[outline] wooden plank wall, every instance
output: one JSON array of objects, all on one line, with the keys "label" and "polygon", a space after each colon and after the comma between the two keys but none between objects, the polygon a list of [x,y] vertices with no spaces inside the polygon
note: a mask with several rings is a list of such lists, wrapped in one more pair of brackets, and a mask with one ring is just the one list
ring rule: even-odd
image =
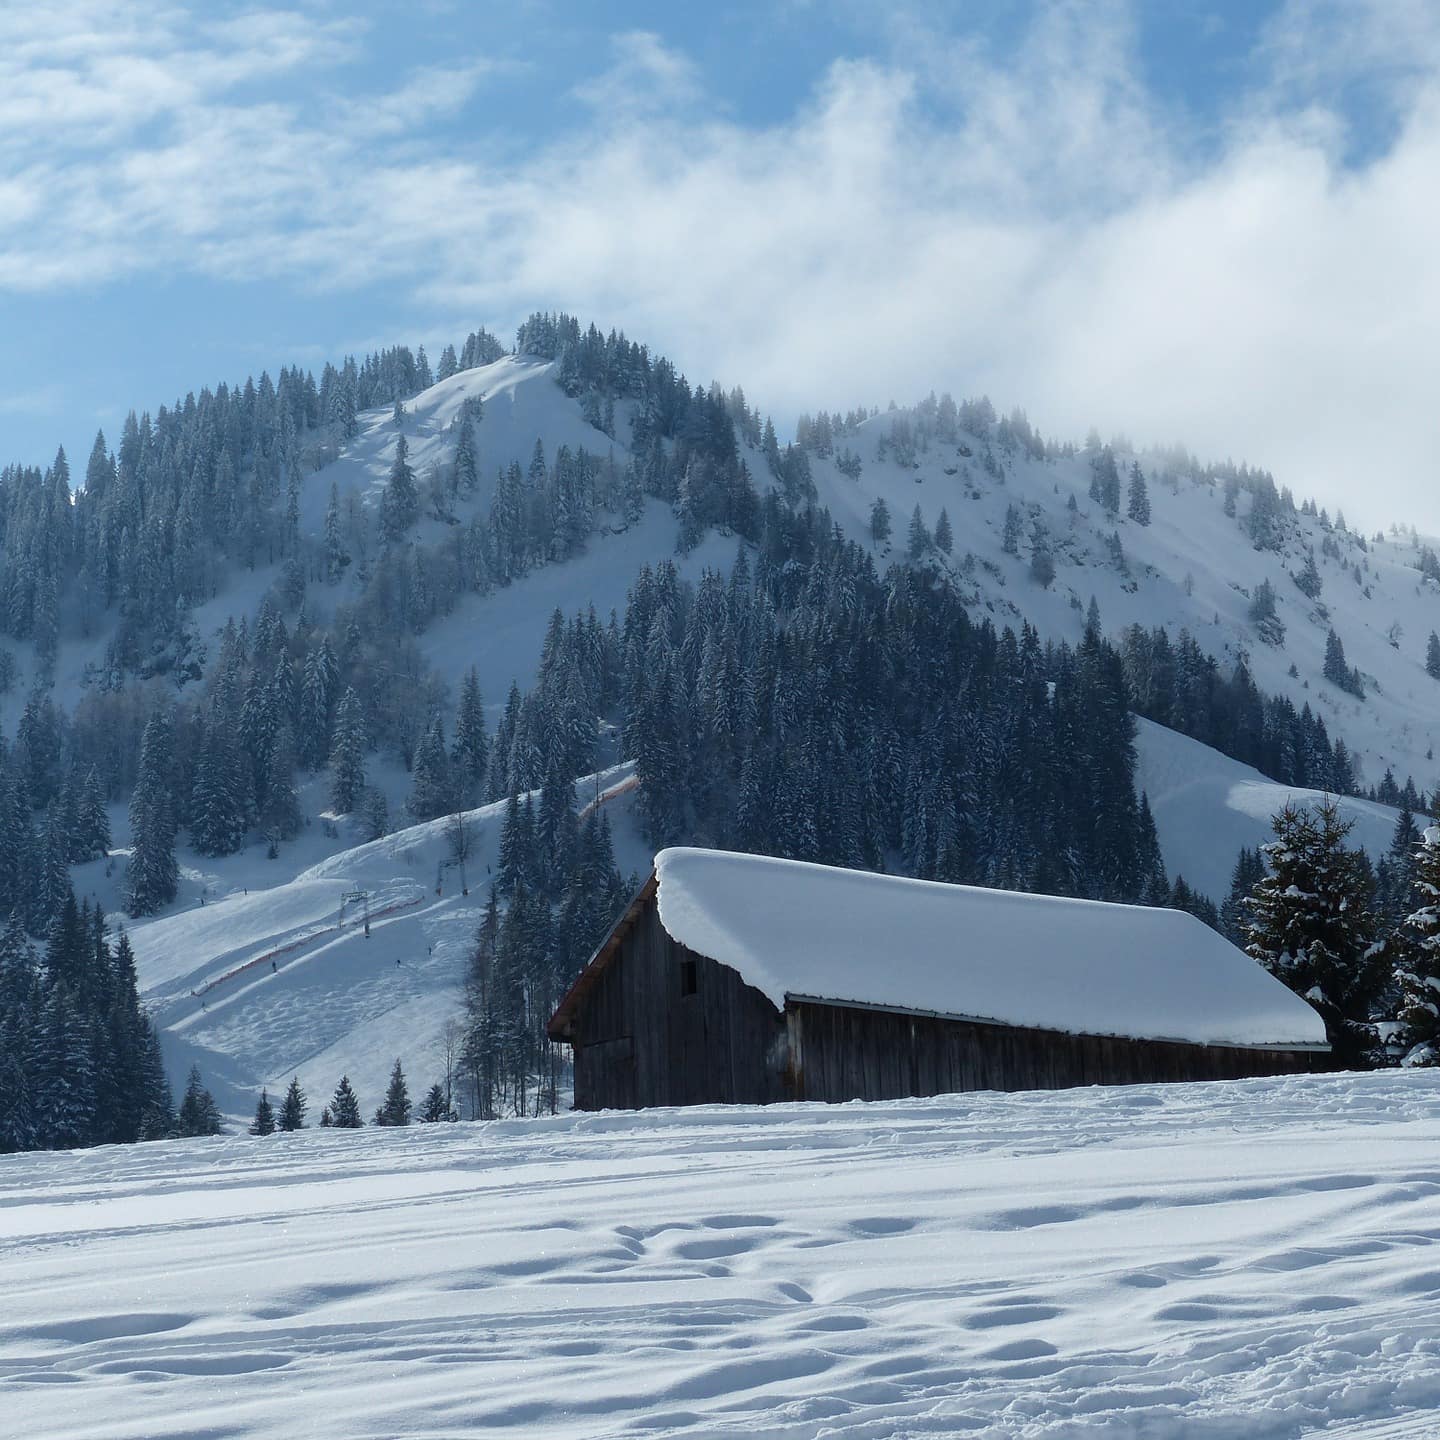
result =
[{"label": "wooden plank wall", "polygon": [[[784,1019],[761,993],[746,984],[735,970],[687,950],[672,939],[660,924],[655,899],[651,899],[579,1010],[574,1046],[576,1108],[584,1110],[710,1103],[767,1103],[786,1098],[787,1057]],[[695,993],[682,994],[683,962],[695,964]]]},{"label": "wooden plank wall", "polygon": [[1228,1079],[1323,1070],[1328,1058],[1324,1054],[1229,1048],[1087,1036],[827,1005],[804,1003],[791,1005],[792,1044],[800,1059],[796,1097],[811,1100],[888,1099],[985,1089],[1014,1091],[1090,1085]]}]

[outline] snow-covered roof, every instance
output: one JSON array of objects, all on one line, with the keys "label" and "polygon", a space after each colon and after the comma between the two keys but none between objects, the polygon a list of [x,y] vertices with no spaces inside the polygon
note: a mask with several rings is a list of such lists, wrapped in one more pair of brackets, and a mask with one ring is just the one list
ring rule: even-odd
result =
[{"label": "snow-covered roof", "polygon": [[1188,913],[927,882],[773,858],[693,848],[671,848],[656,856],[659,915],[666,932],[689,949],[733,968],[782,1010],[788,999],[812,998],[1094,1035],[1242,1046],[1324,1046],[1324,1023],[1311,1007],[1219,934]]}]

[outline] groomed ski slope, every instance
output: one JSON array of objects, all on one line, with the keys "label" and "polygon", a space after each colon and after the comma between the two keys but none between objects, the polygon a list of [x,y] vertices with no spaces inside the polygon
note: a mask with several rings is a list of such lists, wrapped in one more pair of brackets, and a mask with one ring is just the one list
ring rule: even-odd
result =
[{"label": "groomed ski slope", "polygon": [[[171,1077],[181,1084],[190,1065],[197,1063],[223,1112],[249,1117],[262,1087],[277,1095],[295,1074],[314,1096],[329,1096],[342,1074],[349,1076],[369,1114],[380,1100],[393,1060],[400,1057],[417,1096],[445,1074],[445,1028],[460,1015],[465,970],[489,893],[507,805],[500,801],[466,813],[468,894],[463,892],[453,851],[454,817],[432,820],[330,855],[277,885],[272,862],[235,857],[206,905],[196,902],[130,928],[142,1000],[159,1026]],[[620,765],[575,782],[577,809],[603,798],[621,873],[648,870],[651,857],[631,816],[630,765]],[[365,902],[372,916],[368,936],[363,921]],[[345,898],[364,891],[368,902]]]},{"label": "groomed ski slope", "polygon": [[1440,1074],[1386,1074],[947,1098],[890,1104],[665,1111],[252,1140],[247,1136],[0,1159],[0,1389],[8,1422],[31,1440],[467,1436],[848,1436],[1139,1437],[1417,1437],[1433,1435],[1440,1386]]}]

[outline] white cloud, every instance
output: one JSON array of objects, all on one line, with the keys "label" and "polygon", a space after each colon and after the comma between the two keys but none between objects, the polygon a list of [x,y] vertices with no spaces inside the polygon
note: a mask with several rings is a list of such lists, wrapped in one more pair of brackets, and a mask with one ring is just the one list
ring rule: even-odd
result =
[{"label": "white cloud", "polygon": [[602,118],[631,117],[663,108],[684,105],[699,98],[701,90],[695,65],[680,52],[665,45],[659,36],[649,31],[631,31],[612,38],[613,63],[606,71],[576,88],[575,96],[595,109]]},{"label": "white cloud", "polygon": [[[279,18],[224,37],[165,11],[162,44],[147,44],[135,9],[91,0],[72,27],[46,37],[0,19],[0,288],[40,290],[177,266],[216,276],[279,276],[321,287],[400,283],[432,312],[504,322],[535,306],[567,306],[667,349],[699,379],[715,374],[779,411],[903,399],[940,387],[1025,405],[1044,430],[1078,437],[1089,425],[1249,459],[1369,525],[1406,517],[1440,529],[1432,337],[1440,331],[1440,43],[1428,0],[1365,0],[1379,39],[1336,0],[1293,0],[1267,31],[1255,83],[1208,150],[1139,84],[1131,12],[1120,3],[1050,3],[1010,64],[944,34],[924,6],[906,12],[879,58],[838,63],[788,120],[761,128],[724,118],[691,64],[652,34],[620,36],[608,69],[580,91],[592,117],[563,140],[518,161],[477,134],[435,132],[433,121],[463,106],[487,72],[484,58],[456,57],[383,93],[316,108],[247,89],[266,65],[304,74],[342,63],[362,40],[355,28]],[[1346,168],[1347,121],[1325,95],[1368,86],[1389,106],[1394,135],[1384,151]],[[38,94],[58,97],[54,131],[36,145],[33,108]]]}]

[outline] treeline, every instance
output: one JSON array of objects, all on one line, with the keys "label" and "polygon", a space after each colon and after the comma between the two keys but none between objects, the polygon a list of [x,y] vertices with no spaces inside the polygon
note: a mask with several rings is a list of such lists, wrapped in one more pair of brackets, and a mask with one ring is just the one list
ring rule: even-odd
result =
[{"label": "treeline", "polygon": [[1431,827],[1420,833],[1408,811],[1399,817],[1391,847],[1377,873],[1363,850],[1346,843],[1353,824],[1344,819],[1335,800],[1328,798],[1309,806],[1288,807],[1273,818],[1274,840],[1238,858],[1232,892],[1225,906],[1225,928],[1257,960],[1311,1004],[1324,1019],[1334,1062],[1340,1068],[1440,1064],[1440,829]]},{"label": "treeline", "polygon": [[[457,1119],[446,1087],[437,1081],[431,1086],[418,1110],[411,1100],[401,1061],[397,1058],[393,1066],[384,1100],[374,1113],[372,1123],[378,1127],[407,1127],[414,1119],[425,1124]],[[267,1090],[262,1090],[248,1134],[262,1138],[278,1133],[291,1133],[307,1128],[309,1101],[296,1075],[278,1106],[272,1103]],[[322,1107],[318,1123],[320,1128],[359,1129],[365,1126],[361,1102],[347,1074],[341,1077],[329,1102]],[[192,1086],[198,1085],[198,1076],[192,1071]]]},{"label": "treeline", "polygon": [[123,931],[112,945],[100,910],[76,902],[68,890],[57,910],[43,952],[36,953],[17,914],[0,930],[0,1152],[130,1142],[176,1134],[177,1120],[155,1030],[138,1001],[133,953]]},{"label": "treeline", "polygon": [[546,785],[537,805],[532,795],[511,797],[501,837],[498,872],[471,954],[466,980],[460,1071],[472,1116],[555,1112],[566,1057],[546,1036],[546,1024],[567,989],[628,900],[635,881],[623,879],[616,869],[608,821],[600,804],[590,804],[582,821],[575,812],[570,783]]},{"label": "treeline", "polygon": [[1226,676],[1213,656],[1205,653],[1186,630],[1173,642],[1164,626],[1149,629],[1136,625],[1124,630],[1119,648],[1134,708],[1141,716],[1187,735],[1286,784],[1349,795],[1357,792],[1357,782],[1349,752],[1342,739],[1330,740],[1323,717],[1316,715],[1306,703],[1298,713],[1289,698],[1262,694],[1242,657]]}]

